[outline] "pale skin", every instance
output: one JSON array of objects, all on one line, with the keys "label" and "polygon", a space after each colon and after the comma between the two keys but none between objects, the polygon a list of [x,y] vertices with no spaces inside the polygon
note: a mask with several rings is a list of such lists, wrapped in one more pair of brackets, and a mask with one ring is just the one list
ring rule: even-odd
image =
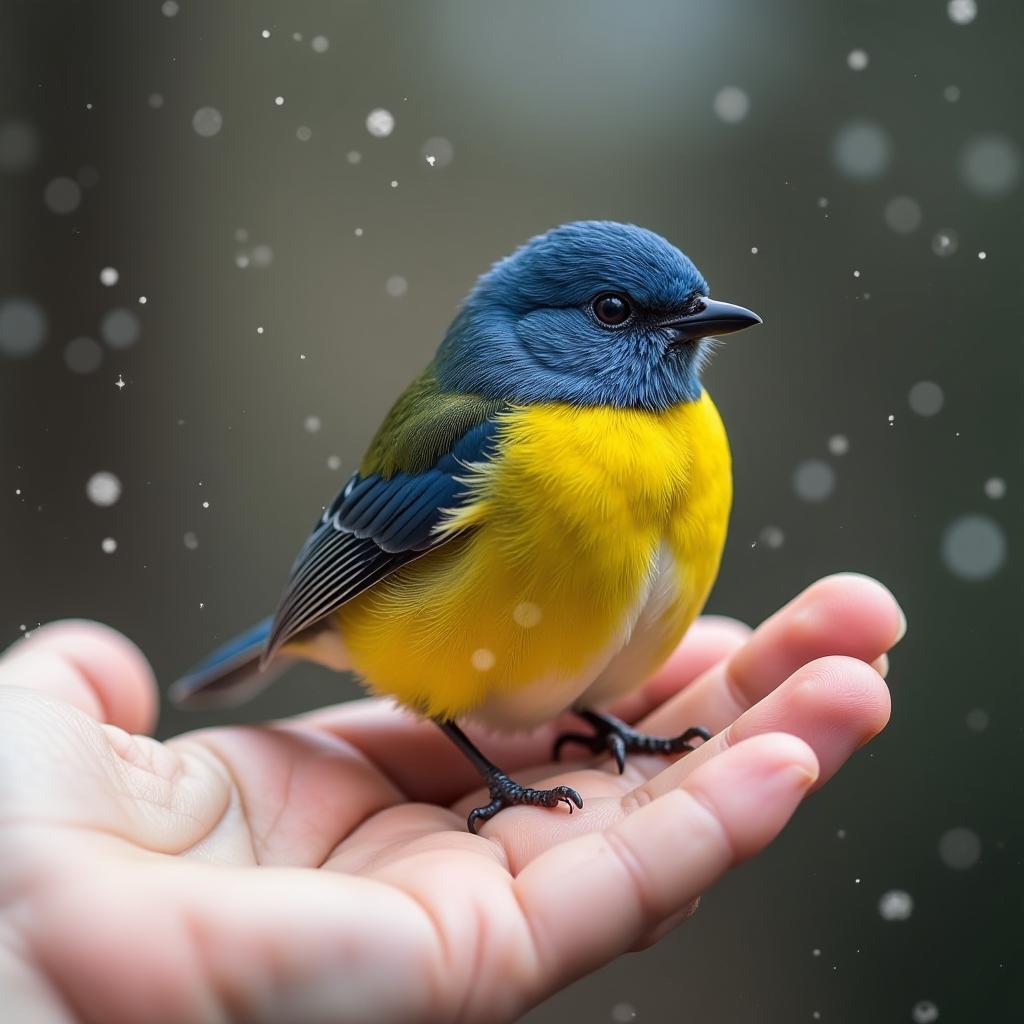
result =
[{"label": "pale skin", "polygon": [[647,732],[670,735],[698,722],[715,731],[712,741],[680,760],[632,756],[622,777],[607,759],[551,764],[551,740],[568,719],[526,738],[474,734],[489,755],[523,782],[576,787],[586,802],[582,812],[519,806],[502,812],[475,836],[465,832],[465,812],[485,800],[477,776],[439,730],[382,700],[360,701],[260,727],[207,728],[160,744],[147,736],[156,718],[156,687],[146,661],[131,643],[105,626],[79,622],[55,623],[14,646],[0,662],[0,982],[7,1019],[46,1022],[268,1022],[509,1021],[563,986],[628,951],[650,945],[693,914],[699,895],[733,866],[764,849],[804,800],[885,725],[889,715],[886,653],[904,632],[904,616],[887,590],[862,576],[842,575],[818,582],[754,631],[717,616],[699,620],[665,668],[615,711]]}]

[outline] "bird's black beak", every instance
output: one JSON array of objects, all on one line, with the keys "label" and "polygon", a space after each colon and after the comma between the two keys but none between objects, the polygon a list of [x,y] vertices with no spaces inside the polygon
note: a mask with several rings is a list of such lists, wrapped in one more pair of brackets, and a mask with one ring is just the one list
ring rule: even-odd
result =
[{"label": "bird's black beak", "polygon": [[672,344],[694,341],[711,336],[716,336],[734,333],[751,326],[761,324],[762,320],[757,314],[744,307],[703,297],[701,309],[690,315],[661,325],[661,329],[666,332]]}]

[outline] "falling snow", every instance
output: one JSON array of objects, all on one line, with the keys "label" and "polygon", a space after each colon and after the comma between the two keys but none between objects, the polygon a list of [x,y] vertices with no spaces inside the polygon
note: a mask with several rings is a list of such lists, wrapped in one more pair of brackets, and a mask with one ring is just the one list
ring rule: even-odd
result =
[{"label": "falling snow", "polygon": [[947,228],[936,232],[932,239],[931,247],[933,252],[937,255],[942,257],[951,256],[957,251],[958,245],[958,236],[956,232]]},{"label": "falling snow", "polygon": [[823,501],[833,493],[835,486],[835,472],[829,464],[819,459],[807,459],[798,465],[793,475],[793,487],[798,497],[805,501],[815,503]]},{"label": "falling snow", "polygon": [[965,717],[965,721],[968,729],[973,732],[978,733],[984,732],[989,727],[990,721],[989,713],[983,709],[976,708],[969,711]]},{"label": "falling snow", "polygon": [[138,341],[141,330],[141,323],[137,314],[130,309],[122,308],[116,308],[106,313],[102,318],[100,324],[100,335],[109,347],[116,349],[124,349],[133,345]]},{"label": "falling snow", "polygon": [[382,108],[378,108],[371,111],[366,118],[366,127],[369,134],[377,138],[383,138],[391,135],[395,127],[395,118],[391,112]]},{"label": "falling snow", "polygon": [[948,16],[952,22],[958,25],[968,25],[974,21],[978,13],[976,0],[948,0],[947,7]]},{"label": "falling snow", "polygon": [[913,912],[914,904],[911,895],[904,890],[894,889],[886,892],[879,898],[878,910],[881,917],[887,921],[904,921],[909,919]]},{"label": "falling snow", "polygon": [[919,381],[911,387],[908,396],[908,402],[911,410],[919,416],[930,417],[940,412],[944,404],[944,394],[941,387],[933,381]]},{"label": "falling snow", "polygon": [[0,300],[0,355],[18,359],[26,358],[34,354],[43,346],[48,334],[48,319],[44,310],[34,301],[26,297],[13,297]]},{"label": "falling snow", "polygon": [[860,181],[872,180],[884,174],[891,160],[891,146],[888,135],[878,123],[868,120],[856,120],[845,125],[834,138],[832,149],[832,158],[839,171],[848,178]]},{"label": "falling snow", "polygon": [[223,118],[219,110],[211,106],[204,106],[196,110],[192,119],[192,125],[195,132],[202,137],[207,138],[215,136],[220,132],[223,126]]},{"label": "falling snow", "polygon": [[427,139],[420,148],[420,154],[430,166],[440,169],[446,167],[451,164],[454,158],[454,148],[452,144],[447,138],[436,136]]},{"label": "falling snow", "polygon": [[1000,500],[1006,495],[1006,484],[1005,480],[999,477],[991,477],[984,482],[984,492],[987,497],[993,500]]},{"label": "falling snow", "polygon": [[901,234],[910,234],[920,226],[922,219],[921,207],[913,198],[906,196],[897,196],[887,202],[884,209],[884,221],[894,231]]},{"label": "falling snow", "polygon": [[850,68],[855,71],[861,71],[867,68],[869,61],[869,55],[862,49],[853,49],[847,56],[847,63]]},{"label": "falling snow", "polygon": [[949,524],[942,535],[941,552],[943,563],[953,575],[965,581],[978,582],[989,579],[1001,569],[1006,559],[1007,544],[1003,528],[991,517],[978,514],[969,514],[960,517]]},{"label": "falling snow", "polygon": [[58,177],[50,181],[45,187],[43,196],[45,204],[54,214],[67,215],[77,210],[81,202],[82,194],[79,184],[73,179],[69,177]]},{"label": "falling snow", "polygon": [[542,609],[538,604],[528,601],[524,601],[519,603],[514,607],[512,616],[514,621],[523,628],[531,628],[539,624],[543,617],[543,613]]},{"label": "falling snow", "polygon": [[0,123],[0,171],[7,173],[21,173],[32,167],[37,160],[39,145],[36,129],[29,122],[15,119]]},{"label": "falling snow", "polygon": [[751,104],[748,94],[737,86],[728,86],[720,90],[713,99],[713,110],[717,117],[725,123],[736,124],[742,121],[748,116]]},{"label": "falling snow", "polygon": [[89,500],[94,504],[101,507],[108,507],[114,505],[120,498],[122,491],[122,483],[116,475],[108,471],[101,471],[91,475],[86,484],[86,494]]},{"label": "falling snow", "polygon": [[485,672],[493,668],[496,662],[496,658],[494,652],[486,648],[479,648],[472,653],[470,660],[472,667],[478,671]]},{"label": "falling snow", "polygon": [[96,341],[88,337],[80,337],[72,340],[66,345],[64,352],[64,359],[68,369],[77,374],[84,375],[95,372],[101,364],[103,357],[103,349]]}]

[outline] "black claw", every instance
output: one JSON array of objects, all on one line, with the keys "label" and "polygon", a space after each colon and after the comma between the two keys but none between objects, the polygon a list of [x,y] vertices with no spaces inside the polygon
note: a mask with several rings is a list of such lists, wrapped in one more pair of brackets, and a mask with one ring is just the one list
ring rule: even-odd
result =
[{"label": "black claw", "polygon": [[623,737],[619,733],[612,732],[607,735],[606,740],[607,746],[617,765],[619,774],[624,774],[626,754],[626,743]]},{"label": "black claw", "polygon": [[578,792],[570,787],[560,786],[545,790],[536,789],[522,786],[511,779],[503,772],[496,770],[488,774],[489,791],[492,798],[489,804],[472,810],[467,818],[467,827],[471,833],[477,834],[481,825],[492,818],[504,808],[519,805],[528,805],[555,808],[560,803],[564,803],[572,814],[575,808],[583,809],[583,801]]},{"label": "black claw", "polygon": [[574,743],[586,746],[592,753],[600,753],[604,748],[604,744],[593,734],[567,732],[560,735],[555,741],[552,752],[552,758],[556,761],[560,760],[560,753],[563,746],[568,743]]},{"label": "black claw", "polygon": [[656,737],[643,734],[611,715],[582,710],[578,714],[595,727],[593,734],[565,733],[556,739],[553,750],[554,760],[558,759],[562,746],[570,742],[584,746],[594,754],[606,752],[612,756],[620,773],[624,772],[626,752],[648,753],[665,755],[691,752],[694,748],[691,741],[699,739],[705,742],[710,739],[711,733],[703,727],[691,727],[677,737]]}]

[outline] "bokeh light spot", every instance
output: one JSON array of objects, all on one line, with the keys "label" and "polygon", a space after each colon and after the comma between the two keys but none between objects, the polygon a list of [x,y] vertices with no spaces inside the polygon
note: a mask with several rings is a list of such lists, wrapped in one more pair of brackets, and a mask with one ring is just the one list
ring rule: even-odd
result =
[{"label": "bokeh light spot", "polygon": [[88,480],[86,486],[86,493],[90,502],[101,507],[108,507],[114,505],[120,498],[122,491],[122,483],[116,475],[107,471],[101,471],[92,475]]},{"label": "bokeh light spot", "polygon": [[219,110],[211,106],[205,106],[197,109],[192,117],[192,125],[195,132],[202,137],[208,138],[215,136],[223,129],[223,116]]},{"label": "bokeh light spot", "polygon": [[140,335],[141,328],[139,318],[132,310],[124,308],[115,308],[106,313],[100,322],[100,332],[102,339],[113,349],[125,349],[136,343]]},{"label": "bokeh light spot", "polygon": [[913,900],[910,894],[903,890],[894,889],[886,892],[879,898],[878,910],[881,917],[888,921],[904,921],[911,917],[913,910]]},{"label": "bokeh light spot", "polygon": [[732,124],[741,122],[748,116],[750,108],[750,100],[748,94],[743,90],[735,86],[728,86],[721,89],[715,96],[712,104],[715,115],[723,122]]},{"label": "bokeh light spot", "polygon": [[13,358],[24,358],[32,355],[41,348],[47,336],[48,324],[46,314],[42,308],[32,300],[24,297],[13,297],[0,301],[0,354]]},{"label": "bokeh light spot", "polygon": [[974,582],[988,579],[1002,568],[1007,554],[1007,544],[1005,535],[1000,525],[987,516],[971,514],[960,517],[947,527],[942,537],[941,548],[943,562],[951,573],[961,579]]},{"label": "bokeh light spot", "polygon": [[941,387],[937,383],[930,381],[920,381],[913,385],[908,394],[908,403],[912,411],[921,416],[928,417],[936,415],[944,406],[944,394]]},{"label": "bokeh light spot", "polygon": [[4,122],[0,127],[0,171],[15,173],[25,171],[32,167],[36,161],[39,147],[37,133],[32,124],[23,120],[15,119]]},{"label": "bokeh light spot", "polygon": [[44,203],[51,212],[61,215],[69,214],[78,208],[81,202],[82,194],[80,186],[74,179],[67,177],[60,177],[50,180],[44,190]]},{"label": "bokeh light spot", "polygon": [[444,168],[452,162],[454,155],[454,147],[448,139],[438,136],[427,139],[420,148],[420,156],[429,163],[431,167]]},{"label": "bokeh light spot", "polygon": [[100,366],[103,356],[103,351],[101,347],[94,339],[87,337],[78,337],[68,343],[64,351],[64,357],[67,367],[74,373],[83,375],[95,372]]},{"label": "bokeh light spot", "polygon": [[796,493],[802,500],[815,503],[823,501],[833,493],[835,485],[835,473],[831,466],[819,459],[807,459],[799,464],[794,472],[793,485]]},{"label": "bokeh light spot", "polygon": [[1020,150],[1008,139],[999,135],[991,134],[977,137],[969,141],[962,151],[960,159],[960,171],[963,181],[974,194],[987,198],[1002,198],[1010,194],[1016,186],[1020,177],[1021,167]]},{"label": "bokeh light spot", "polygon": [[871,120],[855,120],[843,126],[835,136],[832,146],[833,162],[841,173],[854,180],[868,180],[880,177],[888,167],[891,157],[891,148],[888,136],[880,125]]},{"label": "bokeh light spot", "polygon": [[369,112],[366,118],[366,128],[370,135],[379,138],[383,138],[391,135],[395,127],[395,118],[391,112],[383,108],[377,108]]},{"label": "bokeh light spot", "polygon": [[953,255],[958,249],[959,241],[957,233],[951,229],[942,229],[933,236],[931,244],[932,251],[937,255],[941,257],[947,257]]},{"label": "bokeh light spot", "polygon": [[920,225],[922,218],[922,212],[920,206],[913,198],[906,196],[897,196],[888,201],[884,210],[884,218],[888,227],[900,234],[907,234],[916,230]]},{"label": "bokeh light spot", "polygon": [[971,23],[976,19],[978,11],[976,0],[948,0],[947,7],[947,12],[950,19],[954,24],[961,25],[966,25]]},{"label": "bokeh light spot", "polygon": [[945,865],[955,870],[967,870],[974,866],[981,857],[982,847],[981,840],[973,830],[965,827],[956,827],[947,831],[940,837],[938,848],[940,858]]}]

